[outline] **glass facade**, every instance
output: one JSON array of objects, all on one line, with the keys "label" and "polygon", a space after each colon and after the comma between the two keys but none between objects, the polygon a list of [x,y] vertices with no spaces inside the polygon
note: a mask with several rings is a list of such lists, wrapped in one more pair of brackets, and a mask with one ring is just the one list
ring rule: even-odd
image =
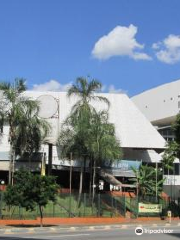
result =
[{"label": "glass facade", "polygon": [[174,139],[174,134],[172,129],[171,126],[166,126],[168,127],[159,128],[158,131],[164,138],[166,141],[173,141]]}]

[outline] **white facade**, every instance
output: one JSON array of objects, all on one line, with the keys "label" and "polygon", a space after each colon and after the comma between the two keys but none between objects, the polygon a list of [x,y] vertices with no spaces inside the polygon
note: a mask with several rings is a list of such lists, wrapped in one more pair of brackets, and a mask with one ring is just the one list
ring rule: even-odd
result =
[{"label": "white facade", "polygon": [[[129,98],[126,94],[105,94],[98,94],[106,98],[110,101],[109,118],[109,122],[114,123],[116,131],[116,135],[120,143],[122,148],[135,149],[142,149],[146,150],[151,149],[164,149],[166,142],[146,118]],[[52,131],[49,137],[50,142],[55,143],[61,129],[61,125],[69,114],[70,114],[71,108],[76,102],[77,98],[73,97],[68,99],[65,92],[41,92],[27,91],[25,95],[33,99],[44,99],[40,103],[42,107],[41,110],[41,115],[45,115],[49,116],[52,115],[52,117],[47,119],[52,125]],[[6,126],[3,138],[1,139],[0,146],[0,158],[2,152],[9,152],[8,135],[8,129]],[[53,164],[58,165],[60,164],[61,156],[60,158],[59,149],[55,146],[53,146]],[[99,111],[108,107],[102,102],[94,102],[93,104]],[[48,145],[42,146],[42,151],[46,152],[48,157]]]},{"label": "white facade", "polygon": [[[105,93],[100,95],[107,98],[110,102],[109,117],[109,121],[115,125],[117,138],[120,140],[122,147],[131,148],[161,149],[164,148],[165,142],[161,136],[158,133],[152,126],[150,122],[144,116],[126,94],[115,94]],[[61,127],[61,125],[69,114],[70,114],[71,108],[78,99],[74,97],[68,99],[65,92],[35,92],[29,91],[27,95],[35,99],[42,95],[49,95],[54,97],[58,101],[59,105],[59,118],[54,118],[48,120],[53,124],[53,132],[52,137],[56,138]],[[108,109],[105,103],[99,102],[95,102],[91,104],[93,104],[97,110]],[[55,115],[57,116],[57,112]]]},{"label": "white facade", "polygon": [[[180,111],[180,80],[176,80],[178,81],[171,82],[146,91],[131,98],[131,99],[136,105],[139,109],[164,137],[168,141],[174,140],[174,136],[171,129],[172,124],[175,120],[177,115]],[[175,159],[174,164],[174,171],[170,171],[169,175],[164,175],[165,180],[164,185],[164,191],[176,200],[180,195],[180,170],[179,159]],[[176,173],[175,168],[179,168]]]},{"label": "white facade", "polygon": [[175,119],[175,117],[180,110],[180,80],[176,80],[178,81],[171,82],[146,91],[131,98],[132,100],[140,110],[147,118],[153,125],[161,126],[165,126],[170,125]]}]

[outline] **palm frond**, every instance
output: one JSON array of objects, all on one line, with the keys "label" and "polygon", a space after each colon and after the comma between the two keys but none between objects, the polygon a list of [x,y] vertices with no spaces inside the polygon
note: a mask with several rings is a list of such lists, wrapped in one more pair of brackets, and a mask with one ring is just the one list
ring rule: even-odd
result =
[{"label": "palm frond", "polygon": [[91,93],[101,90],[102,86],[101,82],[97,81],[99,80],[93,79],[89,82],[87,90],[87,95],[91,94]]},{"label": "palm frond", "polygon": [[27,90],[26,84],[26,80],[22,78],[16,78],[15,81],[15,88],[19,94],[20,93],[21,93]]},{"label": "palm frond", "polygon": [[81,96],[81,93],[79,89],[76,85],[73,85],[68,89],[67,96],[70,97],[74,95],[77,96]]},{"label": "palm frond", "polygon": [[11,84],[6,82],[0,82],[0,90],[5,91],[5,90],[9,90],[11,86]]},{"label": "palm frond", "polygon": [[95,100],[96,100],[106,103],[108,107],[110,107],[110,103],[108,99],[106,97],[98,96],[92,96],[92,99]]}]

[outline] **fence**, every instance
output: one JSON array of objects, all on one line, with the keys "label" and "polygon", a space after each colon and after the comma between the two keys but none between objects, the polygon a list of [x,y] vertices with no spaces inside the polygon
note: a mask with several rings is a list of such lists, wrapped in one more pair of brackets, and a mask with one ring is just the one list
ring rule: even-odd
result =
[{"label": "fence", "polygon": [[161,205],[162,209],[161,213],[156,212],[142,213],[138,213],[138,216],[145,216],[149,217],[154,216],[159,216],[163,218],[166,218],[167,216],[167,211],[170,210],[171,210],[172,214],[172,217],[179,217],[180,215],[180,200],[176,201],[171,200],[173,199],[167,198],[162,198],[154,196],[146,196],[143,198],[139,197],[138,200],[138,202],[140,202],[148,204],[157,204]]},{"label": "fence", "polygon": [[[101,217],[116,217],[121,216],[125,217],[126,210],[125,209],[125,200],[124,198],[119,201],[108,194],[95,194],[93,204],[92,201],[92,196],[86,193],[82,194],[78,205],[78,194],[61,193],[57,197],[56,203],[50,202],[44,207],[43,212],[44,217],[86,217],[90,216]],[[39,216],[39,210],[37,205],[34,211],[26,211],[26,209],[19,206],[10,206],[12,207],[7,206],[4,200],[4,193],[0,191],[0,219],[34,219]]]},{"label": "fence", "polygon": [[[71,194],[67,193],[60,193],[57,197],[56,203],[50,202],[44,207],[43,212],[44,217],[105,217],[121,217],[138,218],[138,203],[139,201],[137,197],[118,196],[114,196],[109,193],[95,194],[93,202],[92,200],[92,196],[86,193],[83,193],[80,200],[78,205],[78,194],[74,193]],[[39,215],[39,210],[37,205],[34,211],[26,211],[26,209],[19,206],[10,206],[12,207],[7,206],[4,200],[4,192],[0,192],[0,219],[36,219]],[[169,206],[169,202],[162,200],[161,203],[163,207],[163,211],[167,211]],[[151,204],[153,201],[151,198]]]}]

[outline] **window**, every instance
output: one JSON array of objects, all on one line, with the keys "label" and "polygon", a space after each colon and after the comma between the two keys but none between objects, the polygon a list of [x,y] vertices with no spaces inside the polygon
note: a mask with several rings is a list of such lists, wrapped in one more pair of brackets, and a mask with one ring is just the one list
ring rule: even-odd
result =
[{"label": "window", "polygon": [[175,175],[179,175],[179,163],[175,163],[175,165],[174,163],[175,167],[174,171]]}]

